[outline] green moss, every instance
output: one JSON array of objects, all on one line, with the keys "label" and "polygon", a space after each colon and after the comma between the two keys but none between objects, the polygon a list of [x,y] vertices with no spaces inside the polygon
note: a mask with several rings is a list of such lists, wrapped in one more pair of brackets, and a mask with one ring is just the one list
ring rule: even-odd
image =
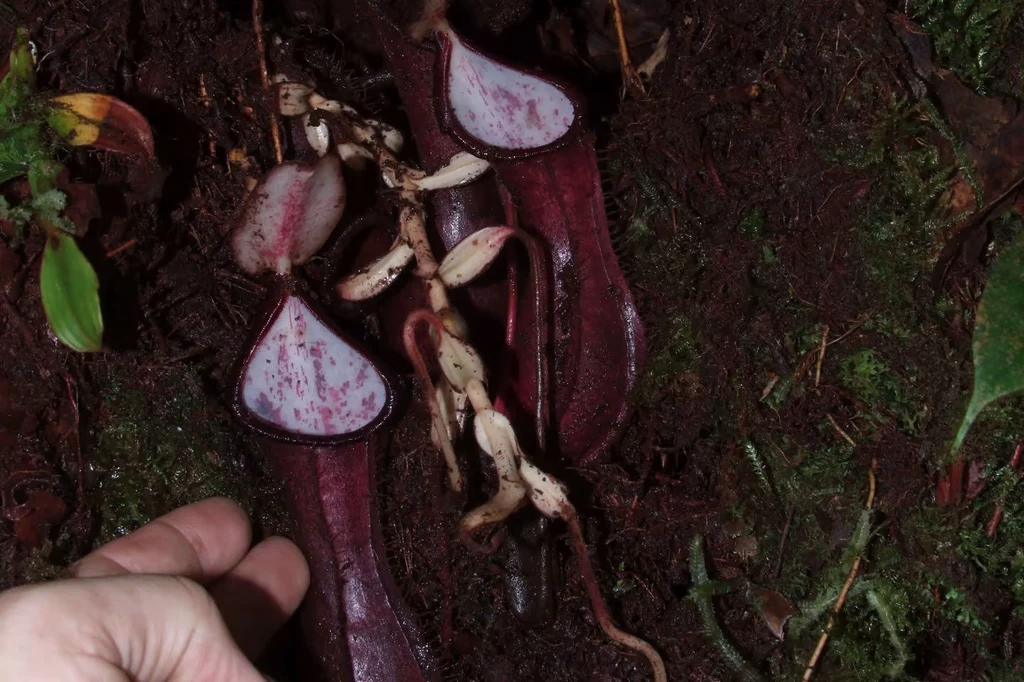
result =
[{"label": "green moss", "polygon": [[[979,184],[962,146],[928,100],[893,99],[886,110],[879,115],[866,140],[852,139],[846,145],[822,147],[824,157],[863,170],[871,177],[870,191],[857,203],[851,222],[857,227],[853,264],[867,281],[874,314],[865,326],[882,325],[904,341],[913,336],[918,323],[916,294],[929,288],[929,280],[944,238],[943,230],[968,215],[973,208],[951,217],[944,197],[959,172],[974,188]],[[945,162],[935,142],[943,137],[953,150],[953,163]]]},{"label": "green moss", "polygon": [[[112,365],[95,377],[101,395],[102,407],[91,429],[92,446],[86,454],[94,472],[88,494],[100,517],[99,542],[124,534],[176,507],[211,496],[224,495],[239,501],[250,511],[255,510],[258,479],[243,470],[242,462],[253,454],[251,445],[238,440],[237,433],[224,409],[204,393],[200,379],[188,367],[180,366],[149,370],[122,365]],[[271,515],[281,515],[278,507]]]},{"label": "green moss", "polygon": [[690,597],[697,607],[705,635],[715,647],[721,660],[729,669],[733,678],[745,682],[764,682],[760,673],[749,664],[732,644],[717,622],[711,595],[714,591],[708,587],[710,582],[707,570],[703,547],[703,538],[697,535],[691,541],[689,562],[691,582],[693,586]]},{"label": "green moss", "polygon": [[883,607],[890,623],[896,621],[900,611],[881,599],[876,589],[865,591],[865,595],[848,602],[835,629],[825,656],[829,664],[824,679],[848,682],[874,682],[885,679],[908,679],[903,675],[907,654],[905,643],[899,640],[901,646],[894,645],[893,631],[888,628],[878,609],[868,596],[872,595]]},{"label": "green moss", "polygon": [[1008,459],[1021,435],[1021,425],[1024,421],[1024,395],[1014,395],[990,404],[979,416],[966,442],[969,447],[967,455],[976,452],[980,454],[990,453],[995,456],[997,463],[1000,457]]},{"label": "green moss", "polygon": [[747,212],[741,220],[739,226],[739,230],[742,235],[749,238],[755,238],[763,236],[765,229],[765,212],[763,208],[758,207]]},{"label": "green moss", "polygon": [[[1013,598],[1014,612],[1024,618],[1024,488],[1017,473],[1004,463],[989,465],[986,471],[988,483],[983,493],[975,502],[975,514],[973,523],[959,531],[957,553],[972,563],[985,578],[1000,582]],[[1002,509],[1002,519],[993,538],[988,536],[987,526],[998,503]]]},{"label": "green moss", "polygon": [[960,624],[969,632],[981,636],[989,634],[991,627],[982,617],[974,601],[974,597],[964,589],[938,580],[936,586],[940,595],[941,605],[938,613],[946,619]]},{"label": "green moss", "polygon": [[820,678],[858,682],[905,678],[905,667],[910,658],[914,643],[928,625],[927,612],[922,606],[921,594],[927,594],[915,585],[902,554],[894,545],[884,545],[882,537],[873,535],[868,512],[861,507],[843,512],[856,515],[857,522],[842,550],[835,550],[823,558],[827,562],[808,597],[799,603],[800,613],[790,621],[789,632],[795,653],[791,673],[798,676],[800,666],[816,643],[822,627],[840,594],[856,555],[864,557],[859,575],[849,592],[835,623],[827,650],[821,663]]},{"label": "green moss", "polygon": [[35,92],[34,64],[31,57],[26,30],[19,29],[10,57],[11,68],[0,82],[0,183],[27,173],[32,166],[50,159],[54,151],[53,141],[43,134],[41,123],[45,115],[45,103]]},{"label": "green moss", "polygon": [[745,441],[743,448],[748,461],[763,489],[774,496],[775,492],[764,460],[758,451],[757,447],[751,441]]},{"label": "green moss", "polygon": [[[1024,665],[1019,656],[1014,659],[1011,655],[1006,658],[991,658],[989,666],[986,675],[986,682],[1019,682],[1024,671]],[[1014,647],[1010,647],[1011,651]]]},{"label": "green moss", "polygon": [[832,445],[806,452],[798,464],[794,464],[781,487],[785,489],[791,503],[810,507],[823,497],[844,493],[854,469],[853,450],[845,442]]},{"label": "green moss", "polygon": [[863,556],[860,571],[838,616],[820,671],[823,679],[865,682],[886,679],[909,679],[905,669],[920,638],[930,626],[930,616],[936,605],[929,584],[923,579],[919,566],[907,560],[902,547],[891,537],[870,528],[867,513],[862,509],[846,512],[859,514],[859,521],[842,550],[833,552],[810,597],[799,603],[801,613],[791,621],[789,631],[795,646],[797,661],[806,660],[807,652],[816,642],[821,627],[839,595],[856,554]]},{"label": "green moss", "polygon": [[922,504],[909,515],[903,527],[903,533],[906,537],[919,546],[923,554],[930,556],[945,556],[954,548],[957,541],[957,527],[959,516],[955,509],[947,507],[939,507],[932,504]]},{"label": "green moss", "polygon": [[[639,405],[648,407],[676,382],[699,369],[700,340],[694,323],[701,311],[683,305],[694,282],[706,264],[706,252],[697,226],[675,216],[683,206],[679,195],[650,162],[634,148],[619,146],[611,150],[612,157],[605,167],[614,184],[624,189],[608,193],[617,213],[628,218],[621,220],[615,240],[620,263],[634,287],[657,292],[666,297],[658,306],[657,315],[645,320],[648,354],[637,395]],[[664,237],[665,228],[655,234],[655,226],[671,227],[671,237]]]},{"label": "green moss", "polygon": [[883,311],[873,316],[862,324],[862,329],[866,331],[874,331],[886,337],[903,345],[907,345],[913,341],[916,331],[909,326],[907,315],[892,314],[888,311]]},{"label": "green moss", "polygon": [[899,398],[903,390],[873,349],[865,348],[844,357],[840,364],[840,378],[843,385],[865,402],[873,406],[881,406]]},{"label": "green moss", "polygon": [[[748,446],[747,457],[760,485],[752,482],[746,489],[747,498],[736,513],[753,525],[763,549],[759,554],[760,571],[774,571],[781,534],[779,525],[774,522],[762,527],[759,520],[764,517],[775,519],[781,510],[793,510],[777,583],[771,585],[793,600],[808,599],[819,592],[823,571],[840,561],[836,545],[836,535],[845,523],[836,519],[856,518],[863,503],[863,488],[858,477],[852,449],[844,442],[813,449],[800,449],[784,438],[780,444],[762,440],[755,451],[764,464],[756,463]],[[822,437],[835,441],[830,425],[824,423],[821,429]]]},{"label": "green moss", "polygon": [[940,61],[981,94],[985,94],[993,83],[997,64],[1001,56],[1011,22],[1019,12],[1021,4],[1018,0],[919,0],[913,4],[913,17],[920,22],[931,37],[934,50]]},{"label": "green moss", "polygon": [[1010,210],[1001,215],[991,223],[991,233],[992,237],[988,248],[990,253],[997,253],[1010,244],[1024,229],[1024,221],[1018,213],[1014,210]]},{"label": "green moss", "polygon": [[[934,377],[957,372],[952,356],[938,357],[927,340],[948,328],[949,302],[934,306],[931,279],[942,243],[944,227],[960,216],[950,216],[945,197],[958,171],[970,181],[973,175],[960,146],[929,101],[893,100],[887,111],[879,115],[866,143],[833,153],[846,163],[864,170],[871,178],[870,192],[858,203],[852,221],[858,228],[851,250],[851,267],[858,270],[872,314],[861,330],[883,335],[882,339],[869,339],[873,346],[841,361],[841,382],[861,400],[870,427],[891,420],[907,435],[921,436],[926,425],[943,439],[948,437],[943,423],[960,417],[944,407],[953,395],[937,397]],[[944,138],[952,145],[955,163],[943,159],[934,141]],[[930,360],[926,366],[916,364],[918,357]]]},{"label": "green moss", "polygon": [[[893,416],[903,431],[912,434],[917,433],[921,419],[926,414],[926,408],[912,401],[903,384],[886,365],[875,350],[870,348],[863,348],[843,358],[840,362],[840,382],[871,410],[865,415],[873,422],[879,424]],[[912,366],[905,369],[912,373],[910,379],[916,379],[917,368]]]},{"label": "green moss", "polygon": [[693,332],[689,316],[680,314],[667,320],[655,330],[650,343],[650,354],[640,385],[639,397],[643,404],[650,404],[665,387],[682,376],[697,370],[699,361],[698,340]]},{"label": "green moss", "polygon": [[607,164],[607,171],[614,179],[624,180],[630,191],[618,197],[619,208],[630,215],[626,225],[627,241],[642,244],[653,236],[653,229],[656,224],[668,222],[673,209],[680,207],[681,203],[677,194],[667,182],[662,178],[657,173],[636,150],[620,147],[615,150],[615,157]]},{"label": "green moss", "polygon": [[860,225],[860,239],[868,275],[886,307],[906,309],[913,283],[923,273],[929,273],[934,263],[936,233],[946,217],[946,209],[940,199],[953,177],[954,168],[941,162],[938,148],[922,141],[927,139],[928,126],[919,107],[897,101],[873,132],[871,145],[866,156],[867,168],[874,172],[874,185],[856,222]]}]

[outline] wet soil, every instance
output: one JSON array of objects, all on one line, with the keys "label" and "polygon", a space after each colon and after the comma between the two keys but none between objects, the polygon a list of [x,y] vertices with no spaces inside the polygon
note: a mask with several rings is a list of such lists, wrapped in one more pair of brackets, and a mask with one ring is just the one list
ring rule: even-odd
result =
[{"label": "wet soil", "polygon": [[[1020,227],[1010,215],[983,226],[980,247],[959,253],[934,277],[956,165],[955,144],[944,131],[899,36],[904,16],[887,4],[746,0],[727,4],[623,1],[634,57],[645,59],[663,28],[671,32],[670,50],[643,95],[619,100],[616,49],[605,3],[456,3],[451,16],[466,31],[515,61],[544,66],[580,84],[589,97],[614,239],[648,332],[650,360],[624,440],[606,460],[580,469],[550,464],[569,483],[613,617],[623,628],[651,641],[664,654],[671,680],[728,680],[736,674],[700,617],[689,562],[693,537],[704,536],[717,616],[728,640],[767,679],[798,679],[823,622],[791,623],[783,641],[773,635],[742,584],[746,579],[805,605],[844,580],[873,461],[878,495],[861,580],[890,607],[893,629],[863,595],[851,598],[838,621],[818,679],[871,680],[898,673],[925,680],[1018,679],[1021,594],[1014,593],[1013,552],[976,538],[995,502],[977,475],[975,496],[954,507],[936,507],[933,489],[969,391],[971,318],[992,256]],[[97,184],[102,208],[81,243],[100,274],[109,351],[87,357],[67,352],[50,335],[39,301],[40,234],[0,242],[0,466],[5,518],[0,529],[0,586],[52,577],[89,548],[190,500],[226,493],[245,503],[264,534],[288,529],[278,492],[250,438],[232,422],[225,401],[235,358],[264,287],[234,269],[224,242],[247,185],[273,162],[247,2],[15,1],[0,6],[0,46],[10,42],[15,26],[27,25],[40,51],[40,86],[57,91],[93,90],[114,94],[138,108],[153,124],[161,173],[140,181],[123,159],[77,151],[67,161],[76,180]],[[646,680],[646,664],[607,642],[596,625],[560,526],[553,526],[555,614],[542,625],[517,620],[506,589],[507,551],[481,557],[458,544],[454,530],[465,502],[445,492],[443,465],[428,442],[424,406],[412,405],[379,462],[383,529],[394,574],[451,680]],[[324,90],[404,126],[359,3],[266,2],[278,67],[307,74]],[[984,419],[965,450],[993,478],[1020,438],[1021,404],[1012,401]],[[323,294],[335,271],[331,254],[305,267],[307,281]],[[343,230],[374,208],[372,199],[349,206]]]}]

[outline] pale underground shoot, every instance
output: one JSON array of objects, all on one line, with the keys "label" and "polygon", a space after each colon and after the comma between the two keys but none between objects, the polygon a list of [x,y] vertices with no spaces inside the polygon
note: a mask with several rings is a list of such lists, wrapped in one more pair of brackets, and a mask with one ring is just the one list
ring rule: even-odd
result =
[{"label": "pale underground shoot", "polygon": [[[293,88],[287,86],[288,99],[282,95],[281,113],[308,117],[312,111],[321,118],[315,127],[307,117],[307,136],[318,153],[327,153],[335,122],[345,139],[337,147],[339,155],[355,169],[371,156],[376,163],[387,187],[398,189],[400,234],[384,257],[339,282],[336,291],[345,300],[362,300],[374,297],[394,283],[409,264],[415,262],[414,274],[423,281],[431,310],[414,311],[405,322],[404,343],[420,379],[431,414],[433,441],[444,454],[452,489],[461,490],[463,485],[453,445],[462,430],[468,402],[474,412],[474,435],[479,446],[491,458],[497,472],[498,490],[489,501],[468,512],[460,522],[459,535],[464,542],[486,552],[496,548],[497,536],[484,546],[475,539],[480,532],[504,520],[527,499],[544,516],[566,520],[573,539],[573,547],[599,624],[609,638],[646,656],[657,682],[667,680],[662,658],[650,644],[615,628],[600,595],[573,505],[568,499],[564,485],[532,464],[521,449],[512,425],[505,416],[496,411],[488,395],[485,370],[478,354],[466,340],[467,326],[463,317],[450,306],[446,289],[464,285],[483,273],[495,260],[510,237],[515,237],[527,246],[535,281],[541,281],[538,247],[532,238],[516,228],[500,226],[482,230],[457,245],[439,264],[433,254],[426,232],[422,192],[466,184],[487,171],[488,163],[464,152],[456,155],[432,176],[396,160],[396,145],[388,143],[389,126],[362,118],[353,108],[305,90],[305,103],[295,101]],[[442,376],[433,383],[415,333],[421,324],[428,324]]]}]

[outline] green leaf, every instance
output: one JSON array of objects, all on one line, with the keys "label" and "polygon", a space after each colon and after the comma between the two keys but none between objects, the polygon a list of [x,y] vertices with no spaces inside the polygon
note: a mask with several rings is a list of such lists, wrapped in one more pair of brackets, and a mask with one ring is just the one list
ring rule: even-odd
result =
[{"label": "green leaf", "polygon": [[42,195],[53,190],[56,185],[56,180],[63,168],[61,164],[54,160],[47,158],[36,158],[29,165],[27,174],[31,191],[36,196]]},{"label": "green leaf", "polygon": [[5,74],[0,81],[0,130],[4,124],[17,118],[17,113],[26,106],[35,86],[34,64],[25,29],[19,29],[17,33],[15,43],[6,64],[0,63],[0,74]]},{"label": "green leaf", "polygon": [[35,123],[20,125],[7,129],[0,120],[0,183],[25,174],[29,171],[31,165],[44,159],[48,156],[41,137],[39,124]]},{"label": "green leaf", "polygon": [[1001,252],[992,267],[988,282],[977,311],[973,343],[974,365],[975,369],[973,393],[953,446],[954,453],[958,450],[977,416],[986,405],[995,400],[1024,388],[1024,233]]},{"label": "green leaf", "polygon": [[80,352],[97,351],[102,347],[103,324],[98,293],[98,280],[94,270],[70,235],[59,233],[49,238],[44,251],[40,276],[42,303],[51,327],[59,340],[72,349]]},{"label": "green leaf", "polygon": [[14,46],[10,55],[9,70],[8,75],[5,79],[15,79],[25,83],[32,88],[35,84],[34,61],[29,43],[27,29],[19,28],[16,33]]}]

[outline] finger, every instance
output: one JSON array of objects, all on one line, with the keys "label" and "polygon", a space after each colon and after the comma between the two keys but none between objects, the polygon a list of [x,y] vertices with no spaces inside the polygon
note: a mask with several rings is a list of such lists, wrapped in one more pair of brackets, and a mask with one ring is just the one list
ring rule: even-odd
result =
[{"label": "finger", "polygon": [[207,583],[230,571],[245,555],[251,541],[251,527],[247,515],[238,504],[226,498],[211,498],[172,511],[126,536],[104,545],[71,567],[70,573],[77,577],[96,577],[127,574],[162,574],[184,576],[202,583]]},{"label": "finger", "polygon": [[217,604],[230,631],[245,654],[252,658],[257,657],[271,637],[299,606],[309,586],[309,571],[307,563],[299,549],[289,540],[279,537],[272,537],[254,547],[238,565],[210,588],[210,593]]},{"label": "finger", "polygon": [[17,589],[0,596],[0,660],[4,660],[4,678],[43,680],[159,680],[170,682],[264,682],[262,677],[235,644],[212,599],[202,586],[188,579],[153,575],[125,575],[83,580],[67,580]]}]

